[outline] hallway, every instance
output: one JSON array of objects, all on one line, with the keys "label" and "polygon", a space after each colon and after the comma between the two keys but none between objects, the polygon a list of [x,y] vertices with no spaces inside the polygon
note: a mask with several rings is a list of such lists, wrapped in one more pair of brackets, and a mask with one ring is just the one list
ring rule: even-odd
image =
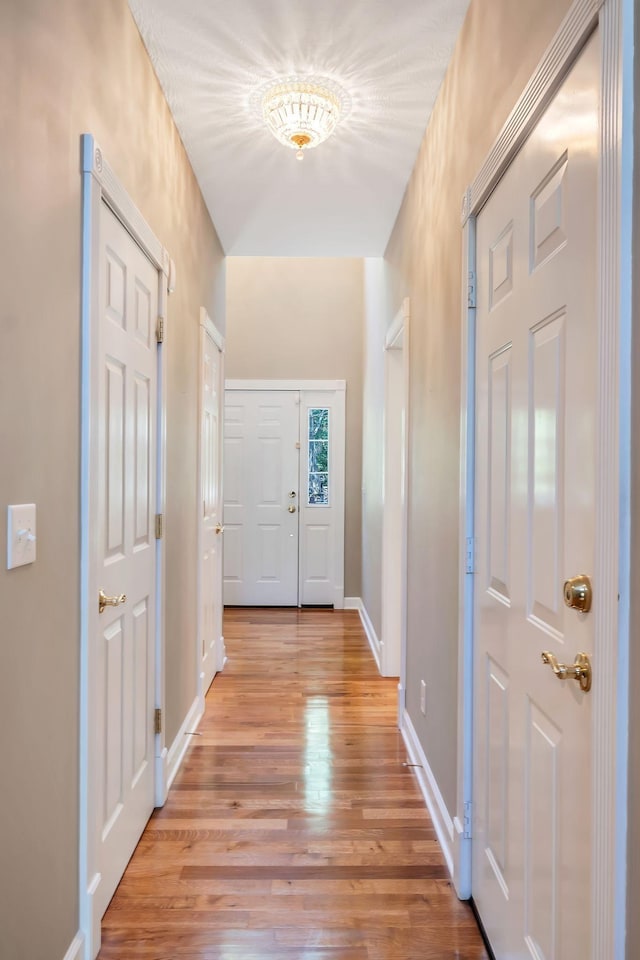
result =
[{"label": "hallway", "polygon": [[379,678],[356,611],[237,608],[225,611],[225,638],[229,661],[208,692],[206,713],[164,807],[153,815],[104,919],[100,960],[395,960],[482,960],[487,956],[469,906],[457,900],[440,850],[396,725],[396,681]]}]

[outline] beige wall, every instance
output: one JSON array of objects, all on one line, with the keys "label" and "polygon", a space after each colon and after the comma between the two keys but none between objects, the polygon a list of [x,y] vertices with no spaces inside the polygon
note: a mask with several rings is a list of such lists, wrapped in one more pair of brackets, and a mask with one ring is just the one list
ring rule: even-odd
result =
[{"label": "beige wall", "polygon": [[93,132],[118,176],[176,262],[178,287],[169,304],[168,493],[172,504],[167,517],[168,585],[168,737],[170,741],[195,696],[195,614],[196,454],[195,445],[198,311],[201,304],[223,325],[224,291],[221,279],[222,251],[125,0],[56,0],[4,0],[0,6],[0,259],[3,281],[0,302],[0,543],[4,552],[7,504],[34,501],[38,508],[38,559],[34,565],[7,572],[0,562],[0,752],[2,759],[0,844],[0,957],[10,960],[62,960],[77,930],[78,804],[79,401],[80,365],[80,134]]},{"label": "beige wall", "polygon": [[[565,0],[472,0],[460,37],[428,127],[386,253],[388,275],[378,277],[379,298],[387,303],[387,325],[407,295],[411,298],[411,444],[409,486],[409,545],[407,693],[408,710],[450,812],[455,813],[457,718],[459,417],[460,395],[461,238],[460,215],[462,197],[570,4]],[[367,309],[367,351],[382,349],[380,318]],[[364,553],[363,583],[376,579],[379,557]],[[419,711],[419,683],[425,678],[429,706],[426,719]],[[381,445],[381,438],[374,431],[367,442]],[[372,482],[367,472],[364,489],[369,489]],[[370,524],[377,505],[371,505]]]},{"label": "beige wall", "polygon": [[361,517],[363,276],[362,261],[349,259],[279,258],[248,258],[230,257],[227,261],[227,314],[226,377],[231,378],[302,379],[345,379],[347,383],[345,542],[345,595],[361,596]]}]

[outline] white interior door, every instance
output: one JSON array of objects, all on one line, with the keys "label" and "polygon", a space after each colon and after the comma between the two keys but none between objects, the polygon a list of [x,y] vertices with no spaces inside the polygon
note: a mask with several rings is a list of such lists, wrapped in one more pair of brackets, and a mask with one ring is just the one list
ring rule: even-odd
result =
[{"label": "white interior door", "polygon": [[231,605],[298,605],[298,573],[299,393],[295,391],[234,391],[227,391],[225,405],[224,456],[224,603]]},{"label": "white interior door", "polygon": [[201,326],[200,378],[201,392],[200,442],[201,520],[199,606],[199,652],[201,663],[201,694],[206,694],[216,672],[222,668],[224,661],[224,643],[222,635],[222,517],[223,513],[222,492],[222,428],[224,379],[223,374],[223,353],[206,326]]},{"label": "white interior door", "polygon": [[[100,309],[96,364],[98,388],[97,434],[92,444],[92,475],[98,478],[96,513],[92,518],[91,592],[93,596],[92,633],[95,650],[95,671],[92,681],[95,789],[95,850],[100,883],[96,893],[96,914],[102,917],[154,807],[154,726],[156,546],[154,525],[156,477],[157,361],[158,272],[105,204],[101,204],[99,260]],[[101,590],[114,603],[99,611],[97,591]]]},{"label": "white interior door", "polygon": [[300,393],[301,425],[301,467],[299,503],[300,517],[300,605],[332,606],[342,609],[344,602],[344,505],[345,471],[345,391],[321,391],[305,390]]},{"label": "white interior door", "polygon": [[558,680],[540,657],[547,650],[561,663],[573,664],[576,654],[593,652],[593,614],[568,608],[563,601],[563,580],[581,574],[592,574],[594,561],[596,393],[596,274],[599,78],[599,46],[597,36],[590,41],[551,104],[478,217],[477,228],[478,294],[477,327],[477,565],[475,617],[473,895],[498,960],[587,960],[591,955],[589,912],[591,884],[591,696],[573,679]]}]

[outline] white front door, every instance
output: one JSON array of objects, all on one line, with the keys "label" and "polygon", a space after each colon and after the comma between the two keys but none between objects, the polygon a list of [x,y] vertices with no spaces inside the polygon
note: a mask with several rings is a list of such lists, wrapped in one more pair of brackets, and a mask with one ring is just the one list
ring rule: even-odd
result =
[{"label": "white front door", "polygon": [[201,665],[201,693],[206,694],[216,672],[222,668],[224,660],[224,648],[222,634],[222,518],[223,511],[222,494],[222,447],[223,381],[222,352],[205,326],[201,326],[201,369],[200,464],[202,521],[201,525],[199,650]]},{"label": "white front door", "polygon": [[[102,917],[154,807],[154,724],[156,548],[154,520],[156,480],[157,361],[158,273],[104,202],[101,206],[99,257],[100,309],[94,368],[98,389],[98,408],[91,450],[93,476],[97,477],[96,513],[91,519],[91,633],[95,647],[95,672],[91,679],[94,741],[95,806],[93,828],[97,870],[101,878],[96,894],[96,915]],[[112,603],[99,612],[99,591]]]},{"label": "white front door", "polygon": [[599,44],[594,36],[478,217],[477,400],[476,467],[477,566],[475,610],[473,896],[498,960],[587,960],[591,955],[589,911],[591,888],[591,695],[574,679],[559,680],[540,657],[547,650],[561,663],[572,664],[577,653],[593,654],[593,615],[564,605],[563,582],[573,576],[593,573],[595,515],[597,174],[598,170]]},{"label": "white front door", "polygon": [[298,550],[299,416],[300,400],[298,391],[239,391],[227,392],[225,407],[224,465],[224,602],[229,605],[298,605]]}]

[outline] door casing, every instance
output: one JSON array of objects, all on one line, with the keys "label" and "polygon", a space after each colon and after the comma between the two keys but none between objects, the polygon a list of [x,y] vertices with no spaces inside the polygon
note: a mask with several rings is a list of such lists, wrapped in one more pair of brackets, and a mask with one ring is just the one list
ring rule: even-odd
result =
[{"label": "door casing", "polygon": [[406,671],[407,571],[407,548],[409,428],[408,423],[409,401],[409,339],[410,299],[405,298],[385,337],[384,388],[384,432],[382,591],[382,625],[380,671],[383,676],[398,676],[398,715],[400,726],[405,705]]},{"label": "door casing", "polygon": [[593,769],[592,784],[594,833],[591,837],[593,880],[591,903],[585,911],[592,925],[592,957],[623,960],[625,945],[628,716],[628,685],[626,681],[629,641],[631,386],[631,256],[633,64],[634,0],[575,0],[463,200],[463,309],[462,332],[459,669],[458,680],[458,788],[453,845],[454,881],[459,897],[471,897],[471,839],[467,827],[472,796],[475,513],[475,303],[476,217],[594,30],[599,27],[601,47],[601,88],[598,246],[598,431],[596,457],[596,556],[594,577],[599,599],[596,609],[596,640],[594,652]]},{"label": "door casing", "polygon": [[[79,701],[80,723],[79,761],[79,912],[83,960],[94,960],[100,946],[100,918],[94,908],[94,894],[100,879],[96,873],[93,846],[96,750],[91,693],[94,665],[90,640],[90,612],[96,599],[91,590],[91,560],[93,553],[91,521],[98,478],[94,476],[91,451],[92,423],[97,399],[96,326],[99,321],[99,278],[100,206],[105,202],[158,271],[158,318],[166,329],[167,295],[174,287],[174,267],[167,251],[153,233],[109,165],[92,135],[81,136],[82,216],[81,320],[82,324],[80,538],[80,680]],[[155,705],[164,711],[165,644],[164,639],[165,565],[164,540],[156,539],[156,576],[155,589],[156,637]],[[164,513],[166,462],[165,436],[166,396],[166,350],[161,342],[158,347],[157,394],[156,513]],[[155,804],[160,807],[166,799],[166,770],[167,750],[163,731],[155,736]]]},{"label": "door casing", "polygon": [[[197,596],[198,613],[197,646],[198,681],[198,696],[200,703],[200,710],[204,713],[204,702],[207,691],[207,686],[202,670],[202,632],[203,628],[202,585],[202,562],[204,527],[202,506],[203,465],[202,461],[203,447],[203,432],[202,428],[203,412],[202,383],[200,383],[199,397],[198,444],[198,488],[196,500],[197,508],[198,541],[197,566],[198,575]],[[222,518],[222,509],[224,501],[222,461],[223,446],[224,394],[224,363],[225,339],[209,316],[205,308],[201,308],[200,315],[201,340],[200,345],[199,372],[202,377],[202,363],[203,339],[205,334],[209,336],[220,351],[220,383],[219,396],[220,402],[218,440],[218,460],[217,465],[220,512],[220,522]],[[215,671],[220,672],[224,666],[226,655],[221,623],[220,635],[216,638]],[[221,609],[223,600],[222,589],[223,568],[221,558],[219,564],[219,572],[220,576],[219,593]],[[219,546],[219,555],[222,556],[222,542]]]}]

